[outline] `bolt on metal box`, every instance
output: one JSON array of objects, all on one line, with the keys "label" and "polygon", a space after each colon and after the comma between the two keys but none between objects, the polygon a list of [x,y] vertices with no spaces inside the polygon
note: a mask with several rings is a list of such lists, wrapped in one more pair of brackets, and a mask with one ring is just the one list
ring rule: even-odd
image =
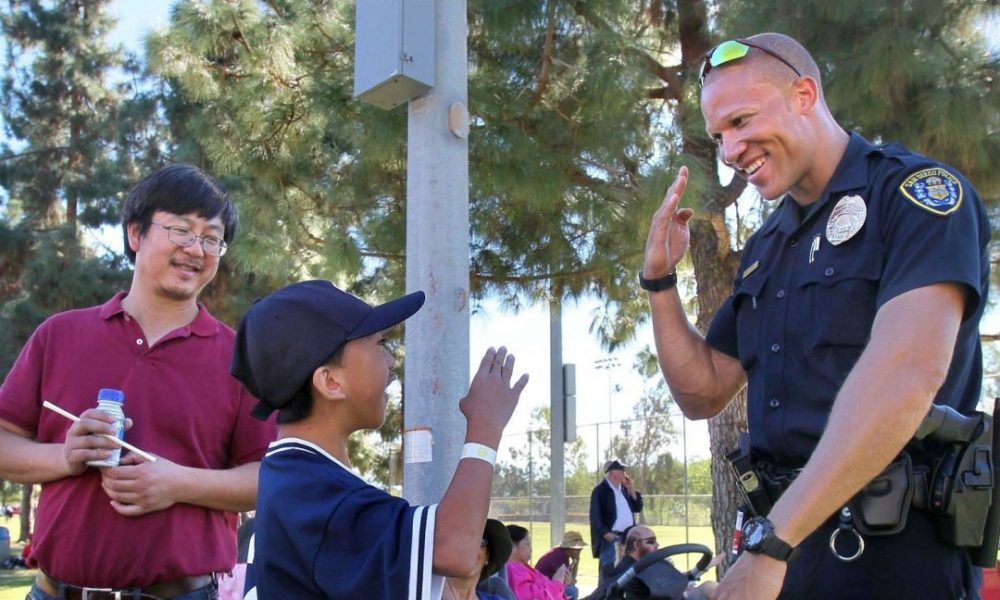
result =
[{"label": "bolt on metal box", "polygon": [[426,92],[434,86],[435,44],[434,38],[435,0],[356,0],[356,27],[354,91],[355,98],[382,108],[391,109]]}]

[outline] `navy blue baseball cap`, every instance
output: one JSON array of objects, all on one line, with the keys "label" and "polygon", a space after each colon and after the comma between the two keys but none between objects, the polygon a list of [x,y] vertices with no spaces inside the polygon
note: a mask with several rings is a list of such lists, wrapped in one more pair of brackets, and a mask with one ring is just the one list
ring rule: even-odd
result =
[{"label": "navy blue baseball cap", "polygon": [[255,301],[240,322],[236,336],[231,372],[260,402],[251,412],[256,418],[265,419],[274,411],[286,406],[315,370],[347,342],[391,328],[416,313],[426,300],[423,291],[414,292],[375,307],[323,280],[310,280],[289,285]]}]

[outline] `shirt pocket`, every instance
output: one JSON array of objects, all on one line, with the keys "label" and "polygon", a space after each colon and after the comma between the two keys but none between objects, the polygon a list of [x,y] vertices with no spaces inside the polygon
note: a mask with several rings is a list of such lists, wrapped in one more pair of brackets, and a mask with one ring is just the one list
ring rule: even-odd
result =
[{"label": "shirt pocket", "polygon": [[738,283],[733,294],[733,309],[736,315],[737,345],[738,357],[744,370],[749,373],[757,366],[759,357],[759,341],[761,333],[763,309],[760,305],[762,291],[767,280],[767,274],[759,272],[752,274]]},{"label": "shirt pocket", "polygon": [[807,272],[800,284],[803,300],[803,313],[808,319],[803,326],[806,353],[836,349],[854,350],[863,349],[868,342],[877,309],[876,305],[884,256],[884,249],[881,243],[869,242],[850,248],[827,247],[829,251],[818,256],[808,267]]}]

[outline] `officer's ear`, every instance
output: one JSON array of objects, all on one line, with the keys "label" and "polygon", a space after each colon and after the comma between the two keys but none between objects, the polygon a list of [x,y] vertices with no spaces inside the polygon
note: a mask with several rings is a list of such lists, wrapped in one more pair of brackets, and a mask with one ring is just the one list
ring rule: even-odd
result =
[{"label": "officer's ear", "polygon": [[804,115],[813,112],[820,100],[819,84],[815,79],[807,75],[803,75],[794,81],[791,88],[792,99],[794,106],[798,113]]}]

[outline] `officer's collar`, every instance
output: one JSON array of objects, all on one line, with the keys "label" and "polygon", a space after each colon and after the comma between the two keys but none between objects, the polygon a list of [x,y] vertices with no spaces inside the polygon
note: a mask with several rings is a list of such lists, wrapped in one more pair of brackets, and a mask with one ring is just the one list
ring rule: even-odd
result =
[{"label": "officer's collar", "polygon": [[878,149],[856,132],[849,132],[849,141],[841,160],[822,195],[816,202],[805,207],[800,207],[788,193],[783,199],[779,211],[778,228],[786,235],[791,235],[807,220],[822,211],[824,206],[839,192],[863,188],[867,185],[868,175],[868,163],[867,156]]}]

